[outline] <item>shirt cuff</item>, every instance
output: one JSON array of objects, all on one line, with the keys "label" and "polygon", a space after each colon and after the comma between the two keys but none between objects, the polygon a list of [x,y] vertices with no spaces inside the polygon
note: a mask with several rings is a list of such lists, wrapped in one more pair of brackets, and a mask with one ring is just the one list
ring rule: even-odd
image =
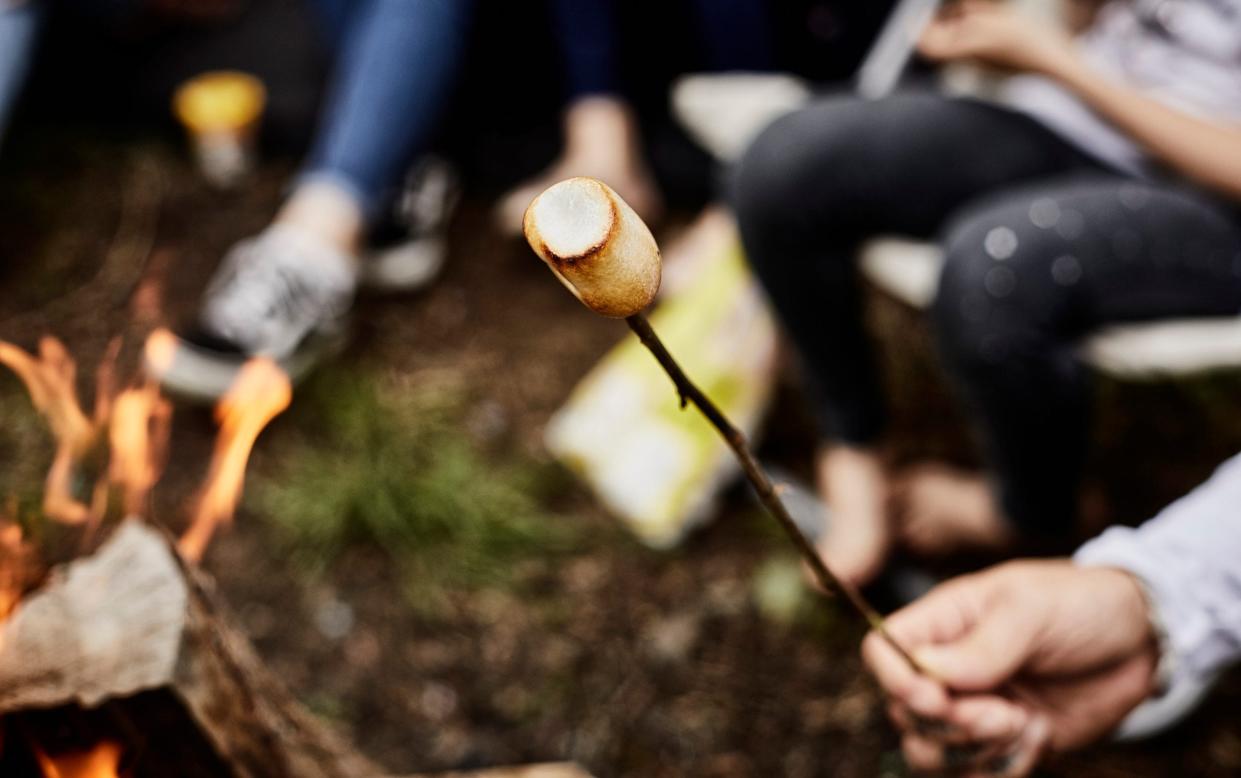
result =
[{"label": "shirt cuff", "polygon": [[1196,706],[1215,680],[1216,673],[1202,673],[1195,667],[1194,654],[1210,628],[1209,620],[1200,612],[1180,575],[1147,549],[1139,532],[1130,528],[1114,527],[1081,547],[1073,556],[1074,564],[1085,567],[1107,567],[1123,570],[1135,576],[1146,600],[1149,621],[1158,643],[1159,661],[1156,670],[1156,692],[1129,714],[1118,729],[1118,736],[1125,739],[1149,736],[1175,723]]}]

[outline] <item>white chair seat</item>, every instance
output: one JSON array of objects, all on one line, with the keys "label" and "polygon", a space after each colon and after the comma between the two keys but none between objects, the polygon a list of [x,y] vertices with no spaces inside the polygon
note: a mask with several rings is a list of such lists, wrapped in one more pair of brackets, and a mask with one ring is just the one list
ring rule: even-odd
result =
[{"label": "white chair seat", "polygon": [[[1163,376],[1185,375],[1212,370],[1241,367],[1241,316],[1232,317],[1180,319],[1117,325],[1105,328],[1085,339],[1081,345],[1082,356],[1087,363],[1110,375],[1131,380]],[[885,237],[871,242],[862,249],[861,261],[862,273],[880,289],[916,309],[926,309],[935,296],[944,255],[934,244]]]},{"label": "white chair seat", "polygon": [[673,114],[690,137],[721,162],[731,163],[737,161],[752,141],[773,121],[806,105],[813,95],[810,86],[804,79],[788,74],[776,73],[731,72],[727,73],[691,74],[680,77],[672,87],[670,98]]}]

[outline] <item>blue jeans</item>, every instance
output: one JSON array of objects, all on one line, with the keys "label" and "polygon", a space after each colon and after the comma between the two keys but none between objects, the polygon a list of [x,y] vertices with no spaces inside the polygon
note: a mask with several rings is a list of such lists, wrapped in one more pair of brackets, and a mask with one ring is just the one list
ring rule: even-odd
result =
[{"label": "blue jeans", "polygon": [[27,2],[10,9],[0,10],[0,144],[3,140],[8,122],[26,79],[36,44],[43,10],[37,2]]},{"label": "blue jeans", "polygon": [[313,0],[338,56],[315,139],[300,181],[325,180],[345,189],[357,198],[367,216],[374,217],[415,158],[430,141],[452,89],[465,46],[474,0]]}]

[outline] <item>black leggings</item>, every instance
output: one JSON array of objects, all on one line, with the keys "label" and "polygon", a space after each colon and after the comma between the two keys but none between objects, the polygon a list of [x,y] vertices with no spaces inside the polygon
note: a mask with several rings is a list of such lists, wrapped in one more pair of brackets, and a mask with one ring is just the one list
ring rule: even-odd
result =
[{"label": "black leggings", "polygon": [[1234,208],[1186,186],[1140,181],[1115,172],[1071,146],[1026,116],[987,103],[914,93],[874,102],[830,97],[774,123],[754,144],[736,170],[734,198],[747,254],[804,360],[815,388],[827,437],[855,445],[873,445],[884,432],[884,405],[869,341],[864,330],[855,259],[859,243],[875,235],[938,236],[948,255],[931,315],[943,359],[977,417],[1006,514],[1028,534],[1056,537],[1074,522],[1088,427],[1088,375],[1074,349],[1084,335],[1106,323],[1194,315],[1234,315],[1241,311],[1241,231]]}]

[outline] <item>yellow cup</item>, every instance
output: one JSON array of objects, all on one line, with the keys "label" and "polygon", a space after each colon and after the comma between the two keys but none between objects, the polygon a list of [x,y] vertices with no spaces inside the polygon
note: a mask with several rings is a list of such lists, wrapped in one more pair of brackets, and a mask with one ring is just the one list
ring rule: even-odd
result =
[{"label": "yellow cup", "polygon": [[257,130],[266,102],[266,89],[260,80],[248,74],[235,71],[214,71],[201,74],[183,83],[176,91],[173,98],[173,112],[188,132],[200,170],[211,184],[226,188],[238,184],[253,169]]}]

